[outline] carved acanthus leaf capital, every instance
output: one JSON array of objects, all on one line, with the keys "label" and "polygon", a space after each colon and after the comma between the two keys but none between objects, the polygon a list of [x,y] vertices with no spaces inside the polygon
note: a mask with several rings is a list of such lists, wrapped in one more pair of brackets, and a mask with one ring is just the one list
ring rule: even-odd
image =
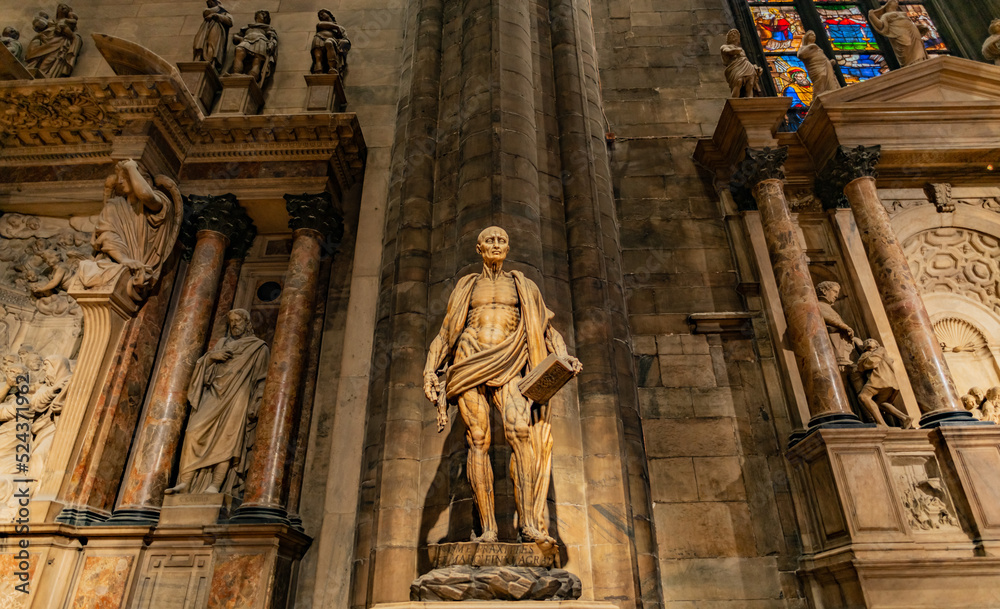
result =
[{"label": "carved acanthus leaf capital", "polygon": [[244,258],[257,232],[256,227],[244,208],[240,205],[236,196],[232,194],[217,195],[192,195],[185,197],[185,217],[181,237],[188,256],[193,251],[199,231],[208,230],[222,234],[230,241],[226,254],[228,258]]},{"label": "carved acanthus leaf capital", "polygon": [[322,234],[331,248],[335,248],[339,244],[343,234],[343,223],[341,215],[334,207],[330,193],[323,192],[318,194],[285,195],[286,207],[290,217],[289,226],[292,230],[305,229],[315,230]]},{"label": "carved acanthus leaf capital", "polygon": [[856,147],[839,146],[833,157],[819,174],[816,183],[816,194],[821,198],[825,209],[844,208],[850,208],[849,204],[843,192],[847,184],[859,178],[866,177],[877,178],[877,165],[880,159],[880,145],[868,146],[860,145]]},{"label": "carved acanthus leaf capital", "polygon": [[744,160],[738,165],[730,183],[730,188],[738,208],[742,211],[758,209],[753,195],[754,188],[763,181],[773,179],[784,180],[785,176],[783,167],[788,155],[788,147],[782,147],[774,148],[766,147],[762,149],[747,148]]}]

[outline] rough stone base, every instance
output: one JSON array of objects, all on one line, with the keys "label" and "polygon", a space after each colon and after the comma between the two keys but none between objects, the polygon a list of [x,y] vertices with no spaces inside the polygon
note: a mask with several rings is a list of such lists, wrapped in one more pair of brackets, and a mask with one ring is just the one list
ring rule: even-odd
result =
[{"label": "rough stone base", "polygon": [[532,600],[545,601],[578,599],[581,594],[581,582],[578,577],[564,570],[539,567],[514,567],[510,566],[480,567],[458,565],[434,570],[418,578],[411,584],[410,595],[412,601],[525,601]]}]

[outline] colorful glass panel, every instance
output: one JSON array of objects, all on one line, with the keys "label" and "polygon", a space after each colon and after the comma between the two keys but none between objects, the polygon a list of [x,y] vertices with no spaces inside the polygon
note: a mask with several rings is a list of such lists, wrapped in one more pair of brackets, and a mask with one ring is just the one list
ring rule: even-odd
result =
[{"label": "colorful glass panel", "polygon": [[908,4],[902,6],[911,20],[920,28],[922,33],[925,47],[928,51],[933,51],[947,52],[948,49],[926,8],[921,4]]},{"label": "colorful glass panel", "polygon": [[751,9],[758,34],[765,52],[783,52],[794,51],[799,48],[804,31],[801,19],[797,11],[789,7],[778,7],[752,6]]},{"label": "colorful glass panel", "polygon": [[878,50],[878,46],[865,17],[857,6],[835,6],[817,6],[817,10],[833,49],[837,51],[855,51]]},{"label": "colorful glass panel", "polygon": [[813,96],[813,86],[809,78],[803,62],[793,55],[775,55],[766,57],[770,67],[770,72],[778,94],[792,98],[792,108],[807,108],[812,104]]},{"label": "colorful glass panel", "polygon": [[888,65],[880,54],[844,54],[837,56],[835,60],[838,64],[845,81],[848,85],[864,81],[889,71]]}]

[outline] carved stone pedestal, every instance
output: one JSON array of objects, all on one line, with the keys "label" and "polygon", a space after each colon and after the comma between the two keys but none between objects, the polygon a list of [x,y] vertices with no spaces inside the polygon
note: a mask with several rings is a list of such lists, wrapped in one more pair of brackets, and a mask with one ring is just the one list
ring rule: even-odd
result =
[{"label": "carved stone pedestal", "polygon": [[247,75],[228,75],[220,79],[222,90],[221,95],[212,113],[214,115],[255,115],[261,112],[264,102],[263,93],[254,79]]},{"label": "carved stone pedestal", "polygon": [[312,74],[304,76],[307,86],[306,110],[310,112],[343,112],[346,108],[346,97],[341,79],[338,73],[330,74]]},{"label": "carved stone pedestal", "polygon": [[[572,600],[568,601],[485,601],[474,602],[476,609],[616,609],[617,605],[607,602],[601,602]],[[373,609],[455,609],[456,605],[452,602],[426,602],[413,601],[397,603],[383,603],[374,605]]]},{"label": "carved stone pedestal", "polygon": [[1000,431],[977,429],[904,430],[884,429],[821,429],[802,440],[786,453],[793,468],[803,542],[800,572],[815,607],[902,609],[919,606],[986,607],[995,603],[994,591],[1000,583],[1000,560],[987,551],[996,532],[992,523],[1000,522],[1000,471]]},{"label": "carved stone pedestal", "polygon": [[210,114],[217,98],[222,88],[221,80],[217,71],[211,62],[194,61],[192,62],[178,62],[177,67],[186,86],[198,102],[202,111],[206,116]]},{"label": "carved stone pedestal", "polygon": [[212,525],[229,517],[233,507],[234,497],[226,493],[199,493],[195,494],[182,494],[165,496],[160,514],[159,523],[164,526],[177,525]]}]

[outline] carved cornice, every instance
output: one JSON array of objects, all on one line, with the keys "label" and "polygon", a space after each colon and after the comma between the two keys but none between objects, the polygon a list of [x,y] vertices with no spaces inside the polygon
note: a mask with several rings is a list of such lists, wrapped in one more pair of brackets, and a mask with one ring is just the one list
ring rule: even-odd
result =
[{"label": "carved cornice", "polygon": [[881,154],[881,145],[867,146],[860,145],[856,147],[839,146],[834,156],[826,165],[817,177],[816,186],[816,194],[822,199],[824,209],[849,208],[849,204],[843,192],[845,186],[856,179],[863,177],[877,177],[877,167]]},{"label": "carved cornice", "polygon": [[186,249],[186,255],[189,257],[194,248],[198,232],[204,230],[214,231],[223,234],[230,241],[226,254],[228,258],[244,258],[257,232],[256,227],[233,193],[217,196],[190,195],[184,198],[185,215],[180,238]]},{"label": "carved cornice", "polygon": [[788,155],[788,147],[781,146],[776,148],[766,147],[762,149],[747,148],[745,157],[734,172],[730,184],[730,189],[738,207],[741,211],[758,209],[753,195],[753,189],[761,182],[771,179],[784,180],[784,171],[783,167]]},{"label": "carved cornice", "polygon": [[338,246],[343,235],[343,222],[340,213],[336,211],[332,203],[332,197],[328,192],[315,194],[285,195],[286,207],[290,217],[289,226],[292,230],[305,229],[311,229],[320,232],[333,250]]},{"label": "carved cornice", "polygon": [[228,179],[257,178],[258,165],[237,171],[232,168],[251,159],[256,163],[269,163],[279,167],[270,173],[283,173],[307,160],[315,163],[313,172],[332,173],[339,188],[346,190],[361,178],[367,149],[354,113],[205,117],[177,74],[156,74],[90,78],[0,82],[0,167],[52,165],[111,162],[115,142],[127,137],[154,138],[173,158],[173,168],[182,180],[189,171],[199,180],[209,173],[226,173]]}]

